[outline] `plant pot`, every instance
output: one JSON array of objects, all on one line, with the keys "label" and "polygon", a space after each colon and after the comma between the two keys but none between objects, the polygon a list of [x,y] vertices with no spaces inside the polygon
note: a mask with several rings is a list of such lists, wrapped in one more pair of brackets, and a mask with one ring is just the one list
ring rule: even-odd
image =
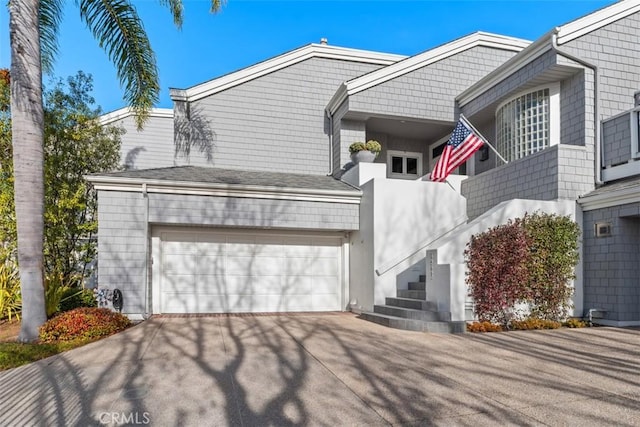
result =
[{"label": "plant pot", "polygon": [[370,152],[372,151],[363,150],[355,153],[351,154],[351,161],[356,165],[359,163],[371,163],[375,160],[376,156],[376,153]]}]

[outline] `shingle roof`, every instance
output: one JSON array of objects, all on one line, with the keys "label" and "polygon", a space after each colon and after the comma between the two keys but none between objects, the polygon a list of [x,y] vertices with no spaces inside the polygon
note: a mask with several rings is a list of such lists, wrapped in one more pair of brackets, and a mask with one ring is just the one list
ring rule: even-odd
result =
[{"label": "shingle roof", "polygon": [[336,179],[330,176],[300,174],[276,172],[250,171],[190,166],[180,166],[163,168],[138,170],[130,170],[117,172],[94,174],[89,176],[89,180],[102,177],[144,180],[181,182],[186,183],[202,183],[245,186],[253,186],[318,190],[341,191],[352,191],[358,195],[359,190],[342,181]]},{"label": "shingle roof", "polygon": [[627,178],[617,181],[606,184],[580,197],[580,198],[584,198],[604,194],[621,190],[632,189],[637,186],[640,192],[640,177],[634,176],[636,177]]}]

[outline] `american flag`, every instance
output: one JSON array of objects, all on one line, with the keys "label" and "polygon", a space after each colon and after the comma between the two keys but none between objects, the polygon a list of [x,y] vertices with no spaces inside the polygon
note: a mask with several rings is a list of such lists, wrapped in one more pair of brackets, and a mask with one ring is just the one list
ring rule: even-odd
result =
[{"label": "american flag", "polygon": [[461,116],[440,158],[432,171],[431,176],[431,181],[441,182],[445,180],[451,172],[463,163],[484,145],[484,140],[472,130]]}]

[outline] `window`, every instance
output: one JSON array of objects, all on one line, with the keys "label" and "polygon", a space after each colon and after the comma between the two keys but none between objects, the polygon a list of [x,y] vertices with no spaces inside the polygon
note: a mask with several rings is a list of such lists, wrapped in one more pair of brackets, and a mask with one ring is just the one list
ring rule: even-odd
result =
[{"label": "window", "polygon": [[540,88],[518,95],[499,106],[496,113],[496,150],[508,161],[513,161],[537,152],[552,145],[557,144],[559,137],[558,115],[559,111],[559,83],[548,87]]},{"label": "window", "polygon": [[393,151],[389,150],[387,153],[387,166],[388,170],[387,175],[391,178],[416,179],[422,176],[422,154],[420,153],[397,151]]}]

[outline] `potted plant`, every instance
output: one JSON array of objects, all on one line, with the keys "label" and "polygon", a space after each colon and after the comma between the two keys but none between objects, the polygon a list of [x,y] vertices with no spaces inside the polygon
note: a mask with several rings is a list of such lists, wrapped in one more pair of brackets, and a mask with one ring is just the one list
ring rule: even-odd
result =
[{"label": "potted plant", "polygon": [[349,150],[351,155],[351,159],[354,164],[357,164],[361,162],[373,162],[379,154],[381,150],[381,146],[379,142],[374,140],[370,140],[365,143],[363,142],[354,142],[349,146]]}]

